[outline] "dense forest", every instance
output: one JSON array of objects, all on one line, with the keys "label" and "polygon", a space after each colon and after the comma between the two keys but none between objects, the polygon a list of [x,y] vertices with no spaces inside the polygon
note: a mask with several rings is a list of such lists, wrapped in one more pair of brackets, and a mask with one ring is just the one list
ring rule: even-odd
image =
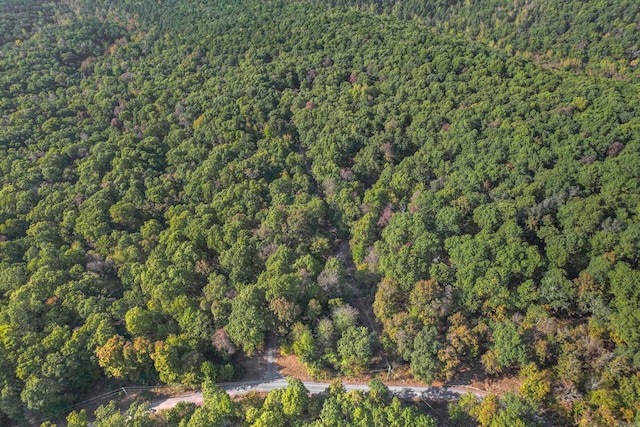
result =
[{"label": "dense forest", "polygon": [[[104,0],[0,1],[0,425],[62,415],[99,382],[200,386],[237,377],[237,356],[261,353],[268,337],[275,336],[284,351],[296,354],[313,376],[356,375],[382,361],[409,368],[420,381],[449,380],[469,368],[493,378],[512,376],[523,380],[517,394],[476,402],[469,398],[451,407],[451,422],[491,425],[536,425],[541,410],[568,424],[605,425],[640,421],[640,90],[637,75],[639,4],[625,1],[455,2],[353,2],[225,0],[108,1]],[[432,420],[380,397],[346,394],[334,389],[326,399],[305,400],[305,418],[283,409],[286,423],[323,421],[362,404],[362,417],[416,417],[415,425],[431,425]],[[227,422],[272,426],[270,406],[287,407],[279,391],[248,410],[229,409]],[[206,409],[182,408],[184,419],[209,416]],[[98,418],[119,415],[105,408]]]},{"label": "dense forest", "polygon": [[568,0],[516,0],[512,1],[500,0],[479,1],[465,0],[316,0],[330,5],[352,6],[372,11],[385,12],[404,19],[421,19],[438,32],[444,34],[457,35],[479,41],[505,50],[510,53],[535,58],[549,68],[581,71],[617,78],[638,77],[640,58],[640,6],[637,1],[621,0]]}]

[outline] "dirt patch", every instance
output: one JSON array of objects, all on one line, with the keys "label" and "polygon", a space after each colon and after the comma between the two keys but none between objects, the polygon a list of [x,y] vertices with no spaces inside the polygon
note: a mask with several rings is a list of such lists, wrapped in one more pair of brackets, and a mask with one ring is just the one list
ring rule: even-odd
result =
[{"label": "dirt patch", "polygon": [[522,380],[517,377],[501,377],[503,378],[492,379],[488,379],[482,382],[477,381],[471,382],[470,386],[487,391],[494,394],[502,395],[508,392],[517,392],[522,384]]},{"label": "dirt patch", "polygon": [[446,386],[466,386],[494,394],[501,395],[507,392],[518,392],[522,382],[521,379],[513,375],[504,375],[501,377],[491,377],[486,375],[481,365],[477,364],[461,370],[451,379],[443,384]]},{"label": "dirt patch", "polygon": [[377,377],[383,380],[385,384],[397,386],[416,386],[423,387],[427,385],[414,379],[406,367],[395,369],[388,375],[386,370],[366,373],[356,376],[342,376],[336,375],[324,377],[312,377],[296,356],[292,355],[285,355],[277,354],[276,359],[276,363],[282,375],[294,377],[308,382],[321,381],[330,381],[338,378],[345,384],[365,384]]},{"label": "dirt patch", "polygon": [[276,355],[276,364],[282,375],[286,377],[290,376],[305,381],[317,381],[318,379],[310,376],[305,368],[295,355],[282,355],[278,352]]},{"label": "dirt patch", "polygon": [[294,377],[304,381],[326,381],[338,378],[345,384],[353,383],[360,384],[368,383],[373,378],[380,378],[387,386],[406,386],[425,387],[429,386],[444,387],[467,387],[471,390],[482,391],[501,395],[507,392],[516,392],[522,383],[518,377],[509,376],[498,378],[490,378],[485,376],[480,368],[464,370],[448,382],[436,381],[431,384],[426,384],[415,379],[412,375],[408,366],[397,366],[389,373],[385,371],[370,372],[357,376],[347,377],[335,375],[336,376],[313,378],[295,355],[282,355],[277,352],[276,363],[282,375]]}]

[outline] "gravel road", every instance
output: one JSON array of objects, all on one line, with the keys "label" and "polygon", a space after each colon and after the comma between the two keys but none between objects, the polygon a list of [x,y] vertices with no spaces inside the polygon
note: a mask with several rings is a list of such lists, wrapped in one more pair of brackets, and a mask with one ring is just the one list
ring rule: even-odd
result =
[{"label": "gravel road", "polygon": [[[482,398],[486,393],[471,390],[464,387],[414,387],[388,386],[389,389],[393,395],[406,399],[413,398],[423,398],[431,400],[437,400],[450,401],[458,399],[460,395],[471,392]],[[219,384],[221,388],[225,390],[232,396],[242,395],[252,391],[259,392],[269,392],[276,389],[284,388],[288,385],[286,379],[282,378],[269,381],[249,381],[238,383],[225,383]],[[191,393],[164,399],[156,402],[150,408],[156,411],[173,408],[180,401],[191,402],[201,406],[203,402],[202,392]],[[318,394],[324,392],[330,385],[329,383],[309,382],[303,382],[304,385],[311,394]],[[369,391],[369,387],[365,384],[344,384],[346,391],[355,390]]]}]

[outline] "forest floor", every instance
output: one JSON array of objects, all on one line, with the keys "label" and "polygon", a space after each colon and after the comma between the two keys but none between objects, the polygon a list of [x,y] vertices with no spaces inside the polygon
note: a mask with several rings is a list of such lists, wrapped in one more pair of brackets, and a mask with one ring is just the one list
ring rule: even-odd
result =
[{"label": "forest floor", "polygon": [[[277,352],[275,362],[281,374],[286,377],[290,376],[308,382],[321,380],[328,381],[339,378],[343,384],[367,384],[374,378],[380,378],[387,386],[427,387],[427,385],[415,379],[407,366],[396,367],[389,373],[385,370],[375,370],[356,376],[347,377],[343,376],[330,378],[311,376],[303,365],[295,355],[283,355]],[[453,387],[467,389],[471,392],[492,393],[499,395],[509,392],[516,392],[521,384],[520,378],[513,376],[507,376],[499,378],[489,378],[483,375],[481,367],[472,367],[460,373],[447,382],[436,381],[430,385],[434,387]]]},{"label": "forest floor", "polygon": [[[309,393],[316,394],[324,392],[330,385],[331,380],[340,379],[347,391],[352,390],[367,391],[369,382],[375,376],[380,375],[392,394],[406,400],[411,400],[422,403],[437,413],[433,404],[457,400],[463,394],[469,392],[481,398],[487,395],[487,391],[461,385],[436,385],[426,386],[409,378],[407,371],[395,372],[386,379],[386,374],[375,372],[356,377],[341,377],[323,379],[318,382],[308,376],[307,372],[294,356],[279,356],[274,342],[271,342],[262,357],[253,359],[255,366],[245,366],[245,377],[239,381],[219,384],[224,390],[232,396],[240,396],[250,392],[265,393],[288,386],[287,376],[293,376],[301,380]],[[199,405],[203,402],[202,392],[193,392],[187,394],[175,395],[156,400],[151,406],[152,411],[160,411],[172,408],[178,403],[184,401],[192,402]],[[260,373],[259,376],[252,376]]]}]

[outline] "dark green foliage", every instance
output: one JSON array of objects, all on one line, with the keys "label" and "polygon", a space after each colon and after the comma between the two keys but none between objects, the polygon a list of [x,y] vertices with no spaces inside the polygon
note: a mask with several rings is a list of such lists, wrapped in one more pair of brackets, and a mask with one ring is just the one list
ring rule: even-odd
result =
[{"label": "dark green foliage", "polygon": [[614,315],[611,320],[613,328],[623,341],[625,345],[620,349],[631,357],[635,366],[640,367],[640,296],[638,286],[640,278],[640,274],[637,270],[631,269],[629,265],[625,263],[618,263],[617,268],[610,274],[613,299],[613,303],[616,310]]},{"label": "dark green foliage", "polygon": [[500,368],[502,369],[510,367],[516,364],[524,365],[526,361],[525,347],[523,345],[516,326],[510,321],[495,323],[492,333],[494,342],[494,350],[497,354],[497,360]]},{"label": "dark green foliage", "polygon": [[426,327],[418,333],[414,341],[413,347],[413,351],[410,356],[411,368],[412,373],[419,379],[427,383],[431,383],[439,372],[441,368],[441,364],[437,356],[442,345],[438,342],[437,330],[432,327]]},{"label": "dark green foliage", "polygon": [[341,359],[340,364],[342,371],[348,374],[356,374],[364,371],[367,363],[372,356],[372,339],[365,327],[349,327],[342,335],[337,344],[337,351]]},{"label": "dark green foliage", "polygon": [[494,395],[489,395],[480,402],[477,398],[470,394],[465,395],[457,402],[449,405],[449,414],[455,425],[476,425],[498,427],[518,426],[521,427],[535,427],[541,425],[540,419],[540,411],[533,402],[512,393],[507,393],[499,399]]},{"label": "dark green foliage", "polygon": [[41,30],[45,25],[53,23],[58,9],[55,1],[21,0],[3,0],[0,4],[0,46],[18,41],[21,42],[28,38],[34,33]]},{"label": "dark green foliage", "polygon": [[[332,6],[355,6],[363,9],[389,13],[404,19],[419,18],[442,33],[456,34],[513,52],[536,57],[554,68],[591,71],[608,76],[637,74],[638,60],[640,56],[640,32],[636,24],[640,15],[640,9],[636,2],[628,1],[602,2],[591,2],[555,0],[540,2],[495,0],[479,2],[456,0],[413,1],[389,0],[318,0]],[[499,61],[491,61],[486,65],[490,71],[499,74],[507,73],[504,64]]]},{"label": "dark green foliage", "polygon": [[155,423],[149,418],[150,412],[148,408],[148,404],[143,404],[133,403],[126,411],[122,412],[117,406],[115,401],[111,401],[109,404],[100,406],[94,413],[95,419],[91,425],[98,427],[123,427],[127,426],[144,427],[152,427]]},{"label": "dark green foliage", "polygon": [[[253,355],[262,349],[270,332],[295,351],[313,372],[363,371],[375,356],[377,337],[395,362],[409,361],[415,374],[425,380],[453,375],[480,357],[487,374],[508,373],[529,362],[556,376],[558,398],[575,403],[576,418],[633,421],[635,385],[628,383],[640,364],[638,285],[640,178],[640,98],[635,76],[638,10],[634,2],[374,2],[381,15],[347,8],[328,9],[320,2],[78,0],[71,2],[0,1],[0,422],[61,413],[105,375],[117,381],[199,384],[204,379],[229,379],[236,348]],[[543,53],[542,61],[630,79],[609,79],[540,68],[527,52]],[[305,405],[257,414],[252,421],[269,425],[312,407]],[[386,426],[406,411],[393,403],[362,421]],[[321,411],[327,418],[352,410],[332,396]],[[376,295],[372,310],[384,327],[380,338],[361,326],[376,327],[366,305]],[[436,32],[469,36],[505,47],[506,52]],[[194,410],[192,424],[220,421],[206,409]],[[416,14],[424,20],[403,21]]]},{"label": "dark green foliage", "polygon": [[[370,391],[366,392],[358,391],[346,392],[340,383],[334,383],[329,389],[326,395],[311,395],[299,380],[288,378],[286,388],[273,390],[267,394],[266,398],[255,395],[248,396],[240,402],[233,401],[224,391],[211,384],[203,384],[204,405],[199,407],[189,403],[182,402],[171,409],[156,413],[152,419],[144,418],[146,406],[134,404],[122,414],[117,413],[114,402],[99,408],[95,413],[96,419],[93,425],[106,426],[121,426],[125,419],[135,426],[179,427],[188,426],[261,426],[265,427],[278,425],[306,427],[335,426],[374,426],[378,427],[399,426],[432,427],[436,425],[435,420],[415,406],[403,403],[396,397],[390,399],[385,385],[372,382]],[[86,426],[86,412],[69,414],[70,426],[82,427]]]}]

